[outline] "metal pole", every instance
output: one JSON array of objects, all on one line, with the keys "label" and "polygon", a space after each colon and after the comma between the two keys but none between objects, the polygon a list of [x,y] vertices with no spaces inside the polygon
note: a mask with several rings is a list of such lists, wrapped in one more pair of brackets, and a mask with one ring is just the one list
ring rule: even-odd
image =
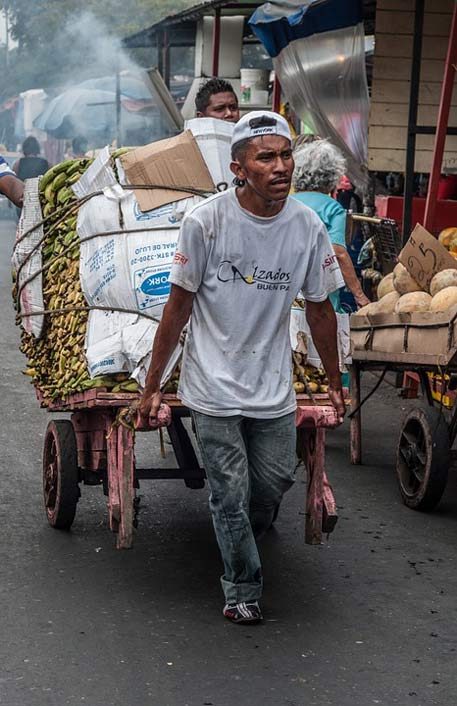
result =
[{"label": "metal pole", "polygon": [[212,67],[212,76],[217,77],[219,73],[219,64],[220,42],[221,13],[220,7],[215,9],[215,13],[213,31],[213,44]]},{"label": "metal pole", "polygon": [[416,133],[420,79],[420,71],[422,48],[422,43],[424,12],[424,0],[416,0],[415,13],[413,46],[412,61],[410,84],[410,93],[406,155],[405,179],[403,213],[403,242],[406,242],[410,235],[412,222],[412,211],[416,138]]},{"label": "metal pole", "polygon": [[281,97],[281,88],[279,80],[275,74],[275,78],[273,86],[272,101],[272,111],[279,113],[280,109]]},{"label": "metal pole", "polygon": [[119,62],[116,68],[115,98],[116,120],[116,134],[117,148],[121,147],[121,101],[120,78],[120,73]]},{"label": "metal pole", "polygon": [[434,147],[432,164],[427,196],[424,219],[424,227],[429,230],[433,230],[436,205],[436,200],[439,181],[441,173],[442,163],[448,121],[454,81],[456,69],[457,55],[457,5],[454,3],[453,15],[446,58],[438,116]]},{"label": "metal pole", "polygon": [[171,73],[170,56],[170,42],[169,31],[166,29],[163,34],[163,43],[162,47],[163,55],[163,77],[166,85],[169,90],[170,86]]},{"label": "metal pole", "polygon": [[9,67],[9,4],[7,1],[4,5],[5,25],[5,64],[7,71]]}]

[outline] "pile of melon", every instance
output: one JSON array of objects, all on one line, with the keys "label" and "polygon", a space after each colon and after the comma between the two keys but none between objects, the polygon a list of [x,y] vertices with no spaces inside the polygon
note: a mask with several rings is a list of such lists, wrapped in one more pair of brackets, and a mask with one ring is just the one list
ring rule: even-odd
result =
[{"label": "pile of melon", "polygon": [[450,227],[443,230],[439,235],[438,239],[441,244],[445,247],[454,258],[457,258],[457,227]]},{"label": "pile of melon", "polygon": [[[424,291],[402,264],[398,263],[391,274],[384,277],[379,284],[377,289],[378,301],[370,303],[358,310],[357,315],[389,314],[394,313],[399,314],[419,312],[443,312],[457,304],[457,269],[446,269],[439,272],[432,278],[428,292]],[[457,228],[448,228],[440,234],[439,240],[453,256],[457,259]]]}]

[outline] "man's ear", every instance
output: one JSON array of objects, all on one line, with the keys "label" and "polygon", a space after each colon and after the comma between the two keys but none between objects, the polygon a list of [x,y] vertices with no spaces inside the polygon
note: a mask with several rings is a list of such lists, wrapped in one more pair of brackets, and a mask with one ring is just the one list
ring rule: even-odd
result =
[{"label": "man's ear", "polygon": [[198,118],[205,117],[205,116],[201,111],[197,111],[196,113],[196,117]]},{"label": "man's ear", "polygon": [[241,165],[239,161],[233,160],[230,165],[230,169],[235,176],[237,178],[241,180],[245,180],[246,176],[242,166]]}]

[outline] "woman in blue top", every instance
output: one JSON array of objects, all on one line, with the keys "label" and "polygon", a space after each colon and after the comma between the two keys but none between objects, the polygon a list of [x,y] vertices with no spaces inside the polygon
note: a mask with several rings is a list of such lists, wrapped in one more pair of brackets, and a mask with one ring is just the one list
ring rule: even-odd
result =
[{"label": "woman in blue top", "polygon": [[[346,286],[352,293],[358,307],[362,307],[369,302],[356,275],[352,261],[347,251],[345,238],[346,220],[346,211],[336,200],[329,196],[335,189],[346,169],[345,159],[339,150],[326,140],[320,139],[299,146],[294,152],[295,168],[292,184],[296,192],[292,196],[316,212],[327,228]],[[339,290],[329,295],[336,312],[342,313]]]}]

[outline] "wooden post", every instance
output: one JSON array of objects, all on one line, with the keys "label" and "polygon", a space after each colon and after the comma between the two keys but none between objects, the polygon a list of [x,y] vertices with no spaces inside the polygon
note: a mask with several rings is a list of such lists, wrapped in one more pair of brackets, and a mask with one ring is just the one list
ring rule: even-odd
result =
[{"label": "wooden post", "polygon": [[281,99],[281,88],[279,80],[275,73],[275,78],[273,86],[272,103],[272,111],[279,113],[280,109]]},{"label": "wooden post", "polygon": [[298,435],[299,453],[305,464],[307,476],[306,518],[305,527],[305,543],[310,544],[320,544],[322,539],[323,499],[324,477],[325,447],[325,428],[310,428],[297,429]]},{"label": "wooden post", "polygon": [[[110,527],[111,531],[118,532],[121,515],[119,488],[118,467],[118,437],[117,428],[107,424],[107,466],[108,488],[108,504]],[[111,423],[115,422],[113,414]]]},{"label": "wooden post", "polygon": [[117,429],[117,459],[118,481],[120,504],[120,518],[119,529],[117,539],[117,549],[128,549],[132,547],[133,539],[134,468],[134,431],[121,425]]},{"label": "wooden post", "polygon": [[406,154],[405,176],[403,210],[403,243],[409,238],[411,230],[412,205],[414,181],[414,172],[416,145],[416,135],[419,95],[422,45],[424,10],[424,0],[416,0],[415,9],[413,44],[410,84],[408,127]]},{"label": "wooden post", "polygon": [[213,43],[212,66],[212,76],[217,77],[219,73],[219,64],[220,42],[221,11],[221,10],[218,6],[215,10],[214,22],[213,31]]},{"label": "wooden post", "polygon": [[[350,439],[351,461],[352,465],[360,465],[362,462],[362,440],[361,417],[361,411],[360,409],[351,417],[350,428]],[[360,369],[357,363],[353,362],[350,368],[350,376],[351,412],[359,408],[361,399],[360,384],[361,378],[360,373]]]},{"label": "wooden post", "polygon": [[457,4],[454,2],[452,21],[445,64],[441,95],[438,115],[431,171],[426,202],[424,220],[424,227],[429,230],[433,230],[434,224],[438,186],[441,173],[443,155],[447,131],[450,107],[456,70],[457,54]]}]

